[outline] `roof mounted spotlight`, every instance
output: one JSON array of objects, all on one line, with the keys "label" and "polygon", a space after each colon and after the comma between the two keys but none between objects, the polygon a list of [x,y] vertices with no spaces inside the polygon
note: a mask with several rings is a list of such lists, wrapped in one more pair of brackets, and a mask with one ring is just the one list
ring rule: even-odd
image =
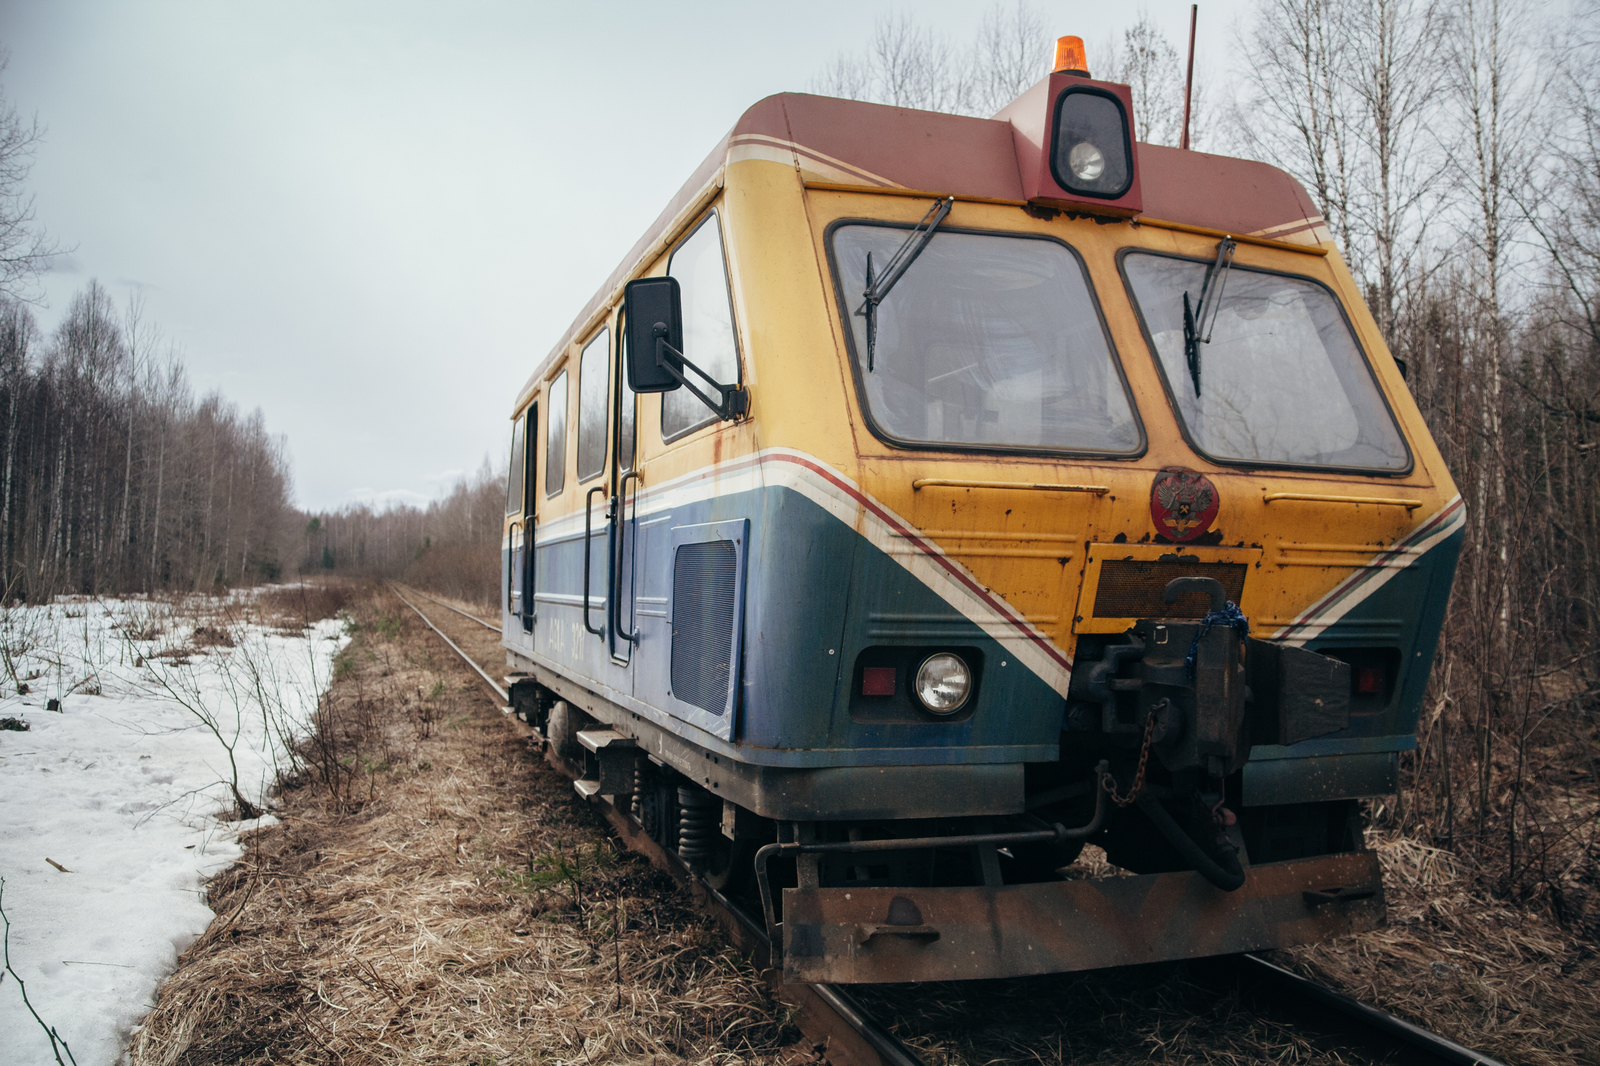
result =
[{"label": "roof mounted spotlight", "polygon": [[1052,72],[997,115],[997,119],[1010,121],[1017,133],[1016,142],[1025,198],[1034,205],[1127,217],[1141,213],[1142,203],[1134,144],[1131,91],[1128,86],[1091,80],[1083,40],[1075,35],[1057,38]]}]

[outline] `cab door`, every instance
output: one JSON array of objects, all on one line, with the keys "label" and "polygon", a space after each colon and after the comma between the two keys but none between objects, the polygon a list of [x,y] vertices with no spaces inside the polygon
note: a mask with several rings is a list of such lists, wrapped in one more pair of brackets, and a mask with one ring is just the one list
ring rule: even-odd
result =
[{"label": "cab door", "polygon": [[533,404],[514,425],[511,462],[508,471],[508,555],[506,573],[507,596],[504,623],[508,628],[507,637],[519,626],[522,633],[531,633],[535,621],[533,566],[533,546],[536,523],[536,494],[531,489],[531,472],[536,468],[537,404]]},{"label": "cab door", "polygon": [[600,327],[581,349],[578,370],[579,383],[577,469],[584,510],[582,611],[582,629],[600,640],[604,653],[597,653],[585,637],[582,658],[595,672],[592,676],[614,688],[631,693],[633,633],[630,495],[639,481],[634,468],[633,397],[622,380],[618,332],[609,323]]}]

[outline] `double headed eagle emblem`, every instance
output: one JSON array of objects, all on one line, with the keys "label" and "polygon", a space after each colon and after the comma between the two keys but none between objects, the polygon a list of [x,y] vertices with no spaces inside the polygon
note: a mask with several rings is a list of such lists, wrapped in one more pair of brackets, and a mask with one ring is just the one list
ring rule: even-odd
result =
[{"label": "double headed eagle emblem", "polygon": [[1202,534],[1209,528],[1217,513],[1218,495],[1214,485],[1203,474],[1176,468],[1160,471],[1152,485],[1151,512],[1159,532],[1174,541],[1187,541]]}]

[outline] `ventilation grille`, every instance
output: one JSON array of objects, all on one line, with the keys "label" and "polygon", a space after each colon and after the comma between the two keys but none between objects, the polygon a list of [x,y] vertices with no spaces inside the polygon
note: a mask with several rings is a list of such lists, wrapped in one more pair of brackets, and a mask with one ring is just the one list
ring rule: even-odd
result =
[{"label": "ventilation grille", "polygon": [[1181,577],[1206,577],[1220,581],[1228,599],[1237,604],[1240,600],[1249,565],[1242,563],[1207,563],[1180,559],[1143,561],[1127,560],[1108,560],[1103,563],[1095,595],[1093,616],[1097,618],[1153,618],[1198,619],[1204,617],[1211,605],[1206,593],[1191,591],[1183,593],[1170,605],[1164,601],[1165,588],[1171,580]]},{"label": "ventilation grille", "polygon": [[720,716],[727,708],[734,655],[733,640],[736,604],[737,548],[733,542],[720,540],[678,546],[674,562],[671,667],[672,692],[678,699]]}]

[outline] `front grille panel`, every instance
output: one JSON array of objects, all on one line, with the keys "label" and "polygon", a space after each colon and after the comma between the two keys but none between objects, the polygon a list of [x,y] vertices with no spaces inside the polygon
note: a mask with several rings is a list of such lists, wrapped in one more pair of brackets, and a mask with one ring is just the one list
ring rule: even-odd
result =
[{"label": "front grille panel", "polygon": [[733,640],[737,594],[738,550],[732,541],[720,540],[678,546],[675,558],[672,619],[671,671],[672,692],[678,699],[716,715],[722,715],[727,708],[735,652]]},{"label": "front grille panel", "polygon": [[1172,604],[1165,603],[1164,594],[1168,582],[1181,577],[1211,577],[1221,583],[1229,601],[1240,602],[1248,566],[1244,563],[1205,562],[1183,559],[1151,560],[1123,560],[1103,561],[1094,601],[1093,616],[1097,618],[1153,618],[1200,619],[1208,612],[1211,603],[1205,593],[1193,591],[1185,592]]}]

